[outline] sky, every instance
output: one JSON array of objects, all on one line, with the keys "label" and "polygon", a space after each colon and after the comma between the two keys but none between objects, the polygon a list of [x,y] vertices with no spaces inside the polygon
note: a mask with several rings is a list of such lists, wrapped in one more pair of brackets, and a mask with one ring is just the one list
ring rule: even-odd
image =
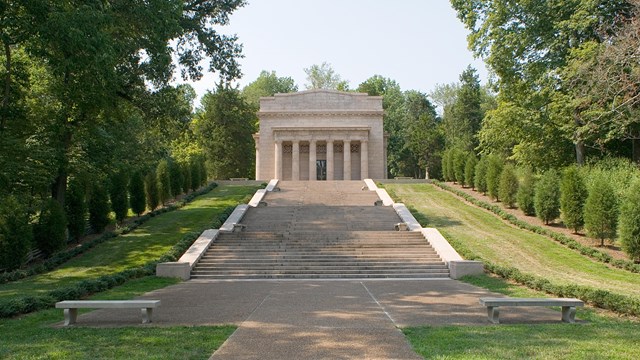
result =
[{"label": "sky", "polygon": [[[482,83],[487,80],[487,71],[482,61],[474,58],[467,46],[466,37],[468,33],[447,0],[249,0],[248,4],[237,10],[231,15],[229,24],[218,29],[223,34],[236,34],[243,45],[244,58],[239,59],[243,76],[237,83],[243,87],[255,80],[262,70],[273,71],[280,77],[292,77],[300,90],[305,90],[306,76],[304,69],[314,64],[329,62],[336,73],[349,82],[349,87],[353,89],[373,75],[380,75],[395,80],[403,90],[417,90],[428,94],[436,84],[456,82],[461,72],[469,65],[477,69]],[[199,97],[215,86],[218,77],[208,73],[203,79],[192,84]]]}]

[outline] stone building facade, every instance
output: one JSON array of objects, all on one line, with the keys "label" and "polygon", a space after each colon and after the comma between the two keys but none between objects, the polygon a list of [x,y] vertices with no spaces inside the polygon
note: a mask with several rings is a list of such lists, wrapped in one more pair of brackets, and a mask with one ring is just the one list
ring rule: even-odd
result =
[{"label": "stone building facade", "polygon": [[358,93],[341,92],[332,90],[310,90],[288,94],[277,94],[273,97],[260,98],[259,123],[259,132],[254,135],[256,150],[256,179],[261,180],[275,179],[286,180],[355,180],[368,178],[381,179],[386,178],[386,139],[383,129],[383,118],[382,97]]}]

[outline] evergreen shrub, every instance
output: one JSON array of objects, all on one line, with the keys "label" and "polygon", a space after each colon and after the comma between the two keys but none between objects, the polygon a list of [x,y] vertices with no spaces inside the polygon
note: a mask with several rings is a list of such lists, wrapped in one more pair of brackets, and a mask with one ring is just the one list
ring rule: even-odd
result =
[{"label": "evergreen shrub", "polygon": [[558,176],[555,170],[547,170],[541,177],[537,183],[535,189],[534,205],[537,217],[544,221],[547,225],[556,219],[560,214],[560,206],[559,201],[560,193]]},{"label": "evergreen shrub", "polygon": [[129,199],[130,205],[132,212],[139,216],[145,211],[146,205],[145,190],[143,174],[139,171],[135,171],[132,175],[129,184]]},{"label": "evergreen shrub", "polygon": [[503,166],[503,162],[498,156],[494,155],[489,155],[487,159],[486,180],[486,184],[487,190],[490,196],[494,198],[498,202],[500,199],[499,189],[500,181],[500,177],[502,172]]},{"label": "evergreen shrub", "polygon": [[104,185],[100,183],[95,183],[92,189],[88,205],[89,209],[89,222],[93,230],[97,233],[102,232],[109,223],[109,215],[110,211],[107,192]]},{"label": "evergreen shrub", "polygon": [[19,268],[25,261],[28,253],[32,246],[33,232],[26,209],[21,204],[14,196],[7,196],[0,204],[0,269],[7,271]]},{"label": "evergreen shrub", "polygon": [[503,202],[506,207],[513,208],[515,205],[519,182],[514,169],[513,165],[507,164],[509,165],[504,166],[503,170],[500,176],[499,189],[499,195]]},{"label": "evergreen shrub", "polygon": [[159,203],[158,186],[157,188],[156,174],[154,170],[151,170],[145,178],[145,187],[146,203],[149,210],[153,211],[158,207]]},{"label": "evergreen shrub", "polygon": [[622,201],[619,218],[619,238],[622,248],[629,257],[636,263],[640,263],[640,180],[636,180],[629,188],[626,195]]},{"label": "evergreen shrub", "polygon": [[614,240],[616,234],[619,209],[618,208],[618,200],[613,188],[607,180],[602,176],[598,176],[592,183],[588,191],[588,196],[585,203],[584,210],[584,224],[589,236],[600,240],[600,246],[604,246],[604,239]]},{"label": "evergreen shrub", "polygon": [[128,184],[128,177],[126,172],[122,171],[118,171],[112,176],[109,190],[112,210],[114,211],[117,222],[120,223],[126,218],[129,206],[127,192]]},{"label": "evergreen shrub", "polygon": [[573,229],[575,234],[584,226],[584,205],[588,194],[586,185],[576,166],[571,166],[565,170],[562,178],[560,190],[560,203],[562,218],[565,225],[569,228]]},{"label": "evergreen shrub", "polygon": [[469,153],[466,160],[465,165],[464,180],[464,184],[472,188],[475,188],[475,181],[474,181],[476,165],[478,161],[474,153]]},{"label": "evergreen shrub", "polygon": [[173,197],[177,197],[183,193],[183,176],[180,165],[172,159],[169,163],[171,190]]},{"label": "evergreen shrub", "polygon": [[86,227],[86,222],[87,206],[85,196],[85,187],[83,183],[77,179],[72,179],[69,183],[65,199],[65,208],[68,225],[69,235],[72,240],[77,241],[84,235]]},{"label": "evergreen shrub", "polygon": [[163,205],[171,198],[171,179],[170,175],[169,164],[167,160],[163,158],[158,164],[156,171],[156,177],[158,198],[159,202]]},{"label": "evergreen shrub", "polygon": [[34,237],[37,248],[41,250],[47,257],[66,246],[66,238],[67,222],[63,207],[60,203],[53,199],[48,199],[44,204],[40,211],[37,222],[34,226]]},{"label": "evergreen shrub", "polygon": [[480,158],[476,165],[474,177],[474,184],[476,190],[485,194],[487,193],[487,184],[486,180],[487,170],[487,156]]},{"label": "evergreen shrub", "polygon": [[516,199],[519,209],[522,210],[525,215],[532,216],[536,215],[534,203],[535,193],[535,178],[533,173],[530,168],[524,168],[523,179],[518,188]]}]

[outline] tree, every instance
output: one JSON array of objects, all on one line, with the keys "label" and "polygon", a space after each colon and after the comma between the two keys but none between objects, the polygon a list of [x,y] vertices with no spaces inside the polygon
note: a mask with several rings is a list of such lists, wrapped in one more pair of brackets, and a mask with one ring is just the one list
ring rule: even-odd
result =
[{"label": "tree", "polygon": [[466,160],[465,165],[465,173],[464,177],[465,179],[464,183],[471,188],[475,188],[475,175],[476,167],[478,160],[474,153],[469,153]]},{"label": "tree", "polygon": [[89,199],[88,207],[89,215],[89,223],[94,231],[97,233],[101,233],[109,223],[109,215],[110,211],[107,192],[105,186],[99,182],[93,184],[93,185]]},{"label": "tree", "polygon": [[640,181],[636,180],[629,188],[625,196],[622,200],[620,210],[618,230],[619,230],[619,240],[625,253],[636,263],[640,263]]},{"label": "tree", "polygon": [[85,196],[85,186],[79,179],[74,179],[69,182],[65,204],[65,210],[68,223],[68,227],[70,238],[78,242],[83,235],[84,235],[86,227],[86,218],[87,208]]},{"label": "tree", "polygon": [[441,160],[442,176],[443,180],[446,181],[451,181],[449,165],[449,158],[451,153],[449,150],[445,150],[443,153]]},{"label": "tree", "polygon": [[500,177],[502,172],[503,166],[503,162],[498,156],[494,155],[490,155],[487,157],[486,174],[486,185],[488,193],[492,197],[498,202],[500,198],[499,188],[500,184]]},{"label": "tree", "polygon": [[291,77],[278,77],[275,71],[270,72],[263,70],[260,74],[257,79],[250,83],[242,89],[242,95],[245,99],[247,103],[255,109],[259,109],[259,101],[260,97],[267,97],[279,93],[288,93],[297,92],[298,88],[294,81]]},{"label": "tree", "polygon": [[516,197],[517,202],[519,209],[521,209],[525,215],[530,216],[536,216],[535,203],[535,178],[533,173],[529,167],[526,167],[524,170],[522,182],[520,183]]},{"label": "tree", "polygon": [[192,180],[191,177],[191,170],[189,162],[185,162],[181,164],[180,164],[183,175],[182,177],[183,179],[183,193],[188,193],[191,187]]},{"label": "tree", "polygon": [[[256,120],[255,112],[244,100],[236,89],[228,87],[219,86],[214,93],[207,93],[202,100],[202,111],[197,114],[196,134],[207,158],[212,177],[218,179],[226,179],[234,177],[244,177],[251,178],[255,169],[254,162],[254,157],[255,146],[252,136],[255,131],[254,124]],[[205,174],[201,173],[198,181],[206,180]]]},{"label": "tree", "polygon": [[560,196],[559,181],[558,176],[555,170],[549,170],[544,173],[536,184],[535,189],[534,206],[537,217],[544,221],[547,225],[554,220],[560,215],[560,207],[559,200]]},{"label": "tree", "polygon": [[34,227],[34,239],[37,246],[47,257],[64,247],[66,243],[66,233],[67,223],[63,207],[56,201],[52,199],[46,201],[40,211],[38,221]]},{"label": "tree", "polygon": [[455,100],[451,106],[445,109],[444,123],[447,147],[457,147],[467,151],[473,151],[477,145],[475,138],[476,133],[479,131],[481,122],[484,115],[481,106],[482,99],[480,83],[477,75],[475,69],[469,66],[460,76],[460,86],[458,89]]},{"label": "tree", "polygon": [[324,62],[319,65],[315,64],[309,67],[304,69],[307,77],[307,82],[305,85],[306,89],[321,89],[342,90],[346,90],[348,87],[347,82],[342,80],[339,74],[335,73],[331,65],[331,64]]},{"label": "tree", "polygon": [[119,170],[111,177],[110,188],[109,192],[111,201],[111,207],[115,214],[116,220],[119,224],[123,222],[127,215],[129,206],[127,194],[128,194],[128,177],[126,172],[122,170]]},{"label": "tree", "polygon": [[174,160],[170,158],[169,163],[170,180],[171,188],[171,192],[173,196],[177,198],[182,192],[183,181],[181,169],[179,164]]},{"label": "tree", "polygon": [[2,203],[0,203],[0,268],[9,271],[20,267],[26,259],[27,254],[32,245],[33,233],[29,220],[28,213],[22,204],[12,195],[3,199]]},{"label": "tree", "polygon": [[201,171],[201,167],[199,166],[198,159],[194,157],[194,158],[191,159],[189,166],[190,166],[191,180],[191,189],[192,191],[196,191],[199,187],[202,182]]},{"label": "tree", "polygon": [[508,165],[504,166],[502,172],[500,176],[499,187],[499,195],[506,207],[512,208],[515,206],[519,183],[517,176],[516,176],[514,167],[510,164],[506,164]]},{"label": "tree", "polygon": [[411,155],[405,166],[408,170],[413,168],[413,176],[416,178],[422,178],[439,177],[440,169],[440,155],[444,147],[444,136],[440,128],[439,120],[436,114],[435,109],[425,94],[417,91],[405,91],[405,105],[406,113],[403,126],[404,130],[402,136],[404,140],[406,148]]},{"label": "tree", "polygon": [[602,176],[598,176],[592,183],[588,193],[584,208],[584,225],[589,236],[600,240],[600,246],[604,246],[604,239],[614,239],[616,235],[618,216],[619,211],[617,197],[610,183]]},{"label": "tree", "polygon": [[158,207],[159,203],[159,199],[157,179],[155,170],[152,170],[146,175],[144,184],[145,190],[146,200],[146,204],[149,210],[152,211]]},{"label": "tree", "polygon": [[474,179],[474,185],[476,190],[486,195],[487,189],[487,181],[486,183],[487,175],[487,170],[488,160],[486,156],[482,156],[476,165]]},{"label": "tree", "polygon": [[459,184],[464,186],[465,174],[465,170],[466,160],[469,154],[461,150],[455,150],[453,157],[453,165],[455,181]]},{"label": "tree", "polygon": [[171,197],[171,181],[168,161],[166,159],[162,159],[158,164],[156,171],[156,180],[158,192],[158,200],[163,206]]},{"label": "tree", "polygon": [[562,178],[560,192],[561,192],[560,203],[562,218],[567,227],[573,229],[575,234],[584,224],[584,205],[588,194],[586,186],[578,170],[574,165],[565,170]]},{"label": "tree", "polygon": [[146,207],[145,190],[145,185],[143,176],[141,171],[135,171],[132,175],[129,184],[129,200],[132,212],[136,214],[137,216],[141,216],[144,212]]}]

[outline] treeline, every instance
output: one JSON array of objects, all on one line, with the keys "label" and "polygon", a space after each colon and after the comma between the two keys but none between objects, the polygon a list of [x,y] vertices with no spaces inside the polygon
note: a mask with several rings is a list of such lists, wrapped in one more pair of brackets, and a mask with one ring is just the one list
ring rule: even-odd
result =
[{"label": "treeline", "polygon": [[619,243],[632,261],[640,262],[640,191],[640,170],[628,161],[620,159],[609,159],[581,167],[573,165],[562,169],[552,169],[536,174],[529,168],[518,168],[494,155],[483,156],[478,160],[474,154],[451,150],[445,152],[442,162],[444,180],[454,182],[488,195],[508,208],[519,208],[524,214],[537,217],[547,225],[559,219],[576,234],[583,229],[588,236],[598,241],[600,246],[605,246],[605,240]]}]

